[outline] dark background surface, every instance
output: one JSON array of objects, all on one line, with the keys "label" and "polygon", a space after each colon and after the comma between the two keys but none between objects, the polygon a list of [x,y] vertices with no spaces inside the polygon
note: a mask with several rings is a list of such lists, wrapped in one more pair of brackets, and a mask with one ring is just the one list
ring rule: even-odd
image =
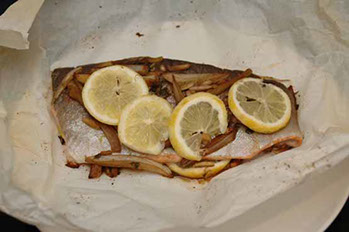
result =
[{"label": "dark background surface", "polygon": [[12,4],[18,0],[0,0],[0,15]]},{"label": "dark background surface", "polygon": [[[0,225],[4,228],[11,228],[10,231],[23,232],[38,232],[39,230],[34,226],[29,225],[18,220],[12,217],[0,212]],[[348,199],[347,201],[340,213],[334,221],[326,231],[331,232],[333,231],[338,232],[345,232],[349,231],[349,206]],[[0,15],[13,3],[17,1],[15,0],[0,0]]]}]

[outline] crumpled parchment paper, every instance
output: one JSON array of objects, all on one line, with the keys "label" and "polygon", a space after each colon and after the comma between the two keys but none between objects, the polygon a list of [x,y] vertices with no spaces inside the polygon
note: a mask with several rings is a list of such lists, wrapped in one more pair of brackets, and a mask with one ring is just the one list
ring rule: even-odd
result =
[{"label": "crumpled parchment paper", "polygon": [[[0,209],[20,219],[51,231],[156,231],[180,226],[193,227],[213,227],[245,212],[249,209],[301,182],[312,173],[330,168],[349,156],[349,84],[348,5],[346,1],[315,0],[297,1],[218,1],[157,1],[137,1],[47,0],[43,5],[30,31],[30,46],[28,50],[21,51],[5,48],[0,49]],[[301,147],[276,155],[266,155],[225,172],[204,185],[175,178],[169,179],[146,173],[139,174],[125,171],[114,180],[104,176],[97,180],[88,180],[86,168],[71,169],[64,166],[65,160],[57,135],[56,127],[50,114],[51,86],[50,71],[55,68],[117,59],[142,55],[161,56],[211,64],[232,69],[252,68],[255,73],[291,80],[298,93],[300,126],[304,134],[304,142]],[[136,36],[137,31],[145,36]]]},{"label": "crumpled parchment paper", "polygon": [[0,46],[4,46],[17,49],[29,49],[28,32],[44,0],[19,0],[9,7],[0,17]]}]

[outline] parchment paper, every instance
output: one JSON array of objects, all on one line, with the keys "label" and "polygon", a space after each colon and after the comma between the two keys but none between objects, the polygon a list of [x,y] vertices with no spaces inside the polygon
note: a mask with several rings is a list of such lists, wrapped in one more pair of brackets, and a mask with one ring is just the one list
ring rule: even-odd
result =
[{"label": "parchment paper", "polygon": [[28,32],[35,18],[35,17],[44,1],[45,0],[19,0],[9,7],[0,18],[0,46],[4,46],[17,49],[29,49]]},{"label": "parchment paper", "polygon": [[[301,182],[312,173],[330,168],[349,156],[349,94],[348,1],[265,1],[127,1],[57,0],[45,2],[34,23],[29,36],[30,50],[20,51],[2,48],[0,54],[0,209],[23,220],[50,231],[156,231],[178,226],[197,227],[213,227],[245,212],[249,209]],[[97,180],[88,180],[86,168],[71,169],[64,166],[65,160],[54,123],[49,111],[51,96],[50,70],[56,68],[136,56],[140,55],[161,56],[211,64],[232,69],[252,68],[255,73],[291,80],[299,94],[299,122],[304,135],[304,142],[301,147],[276,155],[266,155],[225,172],[204,185],[175,178],[169,179],[146,173],[137,174],[125,171],[114,180],[104,176]],[[136,36],[137,31],[145,35],[141,37]]]}]

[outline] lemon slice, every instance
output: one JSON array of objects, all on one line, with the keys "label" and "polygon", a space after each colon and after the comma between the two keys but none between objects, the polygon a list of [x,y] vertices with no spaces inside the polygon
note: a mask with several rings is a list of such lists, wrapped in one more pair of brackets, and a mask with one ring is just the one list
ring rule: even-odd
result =
[{"label": "lemon slice", "polygon": [[114,65],[116,66],[110,66],[93,72],[86,82],[82,92],[82,98],[85,107],[90,114],[99,121],[111,125],[117,125],[119,122],[121,111],[126,105],[128,103],[143,95],[148,94],[148,88],[146,83],[140,75],[134,71],[124,66]]},{"label": "lemon slice", "polygon": [[194,167],[188,168],[183,168],[174,163],[167,164],[170,169],[174,172],[182,176],[195,179],[202,178],[207,178],[211,177],[215,175],[219,172],[221,171],[229,164],[230,160],[223,160],[225,161],[220,161],[215,163],[213,167],[208,167],[192,168]]},{"label": "lemon slice", "polygon": [[176,107],[171,116],[169,127],[170,136],[170,140],[173,147],[178,154],[183,157],[190,160],[201,160],[200,149],[202,133],[205,133],[214,136],[225,132],[227,128],[227,112],[224,103],[216,96],[209,93],[200,92],[200,93],[193,94],[183,99]]},{"label": "lemon slice", "polygon": [[129,148],[142,153],[153,154],[159,154],[164,148],[164,143],[168,138],[168,125],[172,110],[171,105],[165,100],[156,96],[142,96],[129,104],[124,108],[122,112],[118,129],[120,141]]},{"label": "lemon slice", "polygon": [[287,94],[280,88],[272,84],[263,83],[263,79],[251,78],[246,78],[241,80],[240,80],[233,84],[229,91],[228,100],[229,106],[232,112],[244,125],[253,130],[260,133],[274,133],[287,125],[291,116],[291,102]]}]

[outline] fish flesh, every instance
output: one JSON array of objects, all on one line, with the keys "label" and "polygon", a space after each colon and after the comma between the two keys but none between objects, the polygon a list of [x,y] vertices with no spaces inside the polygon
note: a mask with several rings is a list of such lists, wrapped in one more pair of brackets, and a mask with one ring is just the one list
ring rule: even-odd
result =
[{"label": "fish flesh", "polygon": [[[83,119],[90,116],[84,107],[76,101],[69,97],[69,92],[67,88],[63,88],[68,85],[67,80],[71,80],[76,70],[80,74],[89,74],[95,70],[112,65],[126,65],[130,68],[136,68],[135,72],[141,70],[141,74],[146,75],[154,75],[158,77],[160,73],[153,70],[160,70],[160,66],[164,70],[171,69],[171,67],[183,67],[187,70],[180,69],[174,73],[179,74],[195,74],[190,76],[193,78],[198,77],[198,81],[203,81],[207,78],[219,76],[223,73],[226,78],[233,77],[242,72],[240,71],[234,71],[217,68],[211,65],[199,64],[183,61],[159,58],[141,57],[132,58],[114,61],[110,61],[101,63],[85,65],[77,67],[57,68],[52,73],[52,84],[54,95],[52,106],[52,113],[56,121],[60,135],[65,140],[65,152],[68,160],[72,162],[81,163],[85,163],[85,156],[92,156],[111,149],[109,142],[102,131],[91,128],[83,122]],[[163,163],[174,162],[179,162],[181,159],[172,148],[167,148],[159,155],[145,155],[130,150],[123,145],[120,154],[125,154],[146,157],[155,161]],[[166,84],[165,78],[160,78],[162,79],[149,88],[156,94],[165,98],[171,99],[168,89],[164,88]],[[145,65],[149,67],[149,73],[147,68],[138,68]],[[206,74],[204,75],[195,75],[197,74]]]},{"label": "fish flesh", "polygon": [[283,144],[292,147],[297,147],[302,144],[303,136],[299,126],[297,114],[296,104],[296,100],[292,89],[287,89],[280,86],[288,95],[290,97],[292,106],[291,115],[290,121],[286,127],[274,133],[270,134],[263,134],[251,131],[251,130],[244,126],[240,126],[236,134],[235,140],[219,150],[208,155],[202,158],[208,160],[245,159],[250,159],[261,153],[266,150],[274,146]]},{"label": "fish flesh", "polygon": [[[111,150],[110,142],[103,131],[97,128],[93,128],[84,123],[84,119],[91,117],[82,105],[77,101],[72,99],[69,93],[67,81],[71,80],[74,75],[79,83],[83,83],[93,71],[112,65],[125,65],[134,70],[144,77],[149,87],[150,92],[166,99],[175,107],[178,97],[173,92],[173,80],[175,80],[176,88],[177,92],[185,91],[187,95],[194,91],[208,91],[219,90],[219,96],[227,96],[223,91],[228,91],[227,82],[232,83],[240,78],[246,73],[253,77],[260,78],[249,69],[245,71],[222,69],[211,65],[194,63],[186,61],[167,59],[160,57],[156,58],[146,57],[135,57],[126,59],[86,65],[75,67],[55,69],[52,73],[52,82],[54,97],[52,104],[52,112],[56,120],[58,129],[61,137],[63,138],[67,160],[78,163],[85,163],[85,157],[94,156],[102,152]],[[287,126],[278,132],[271,134],[262,134],[254,132],[250,130],[242,124],[237,123],[238,126],[235,139],[227,145],[216,151],[210,154],[205,155],[202,159],[212,161],[238,159],[250,159],[271,147],[278,145],[286,145],[289,147],[296,147],[301,145],[303,137],[298,124],[296,102],[292,91],[282,87],[292,99],[292,113],[291,118]],[[182,159],[171,147],[167,148],[159,155],[148,155],[135,152],[122,145],[121,150],[117,155],[128,155],[146,158],[159,163],[179,163]]]}]

